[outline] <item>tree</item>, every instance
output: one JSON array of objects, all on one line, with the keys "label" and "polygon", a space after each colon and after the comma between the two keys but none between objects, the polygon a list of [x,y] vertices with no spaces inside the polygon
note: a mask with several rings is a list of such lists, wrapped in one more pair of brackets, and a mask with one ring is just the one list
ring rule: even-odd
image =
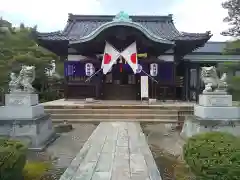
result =
[{"label": "tree", "polygon": [[58,61],[58,56],[39,46],[38,46],[33,37],[33,33],[36,29],[36,26],[32,28],[31,27],[27,27],[23,24],[21,24],[20,27],[10,27],[8,32],[4,31],[0,31],[0,87],[5,88],[7,87],[8,77],[11,71],[15,72],[18,74],[21,68],[21,65],[34,65],[36,68],[36,79],[34,82],[34,87],[39,91],[43,91],[44,85],[47,81],[47,78],[44,72],[46,67],[49,66],[50,61],[54,59],[59,65],[64,63]]},{"label": "tree", "polygon": [[[235,40],[233,41],[227,42],[227,46],[225,49],[224,54],[232,55],[236,54],[240,55],[240,38],[239,40],[240,34],[240,0],[226,0],[222,5],[224,9],[228,10],[228,15],[225,19],[224,17],[224,22],[227,22],[230,26],[230,28],[226,31],[222,32],[221,34],[225,36],[231,36],[235,38]],[[240,77],[236,76],[230,76],[235,74],[233,73],[240,70],[240,63],[238,62],[225,62],[219,64],[219,70],[223,72],[227,72],[228,76],[229,90],[233,96],[234,100],[240,100]]]},{"label": "tree", "polygon": [[228,0],[222,4],[223,8],[228,10],[228,16],[223,20],[226,22],[228,22],[231,27],[226,31],[222,32],[222,35],[225,35],[235,37],[240,37],[240,0]]}]

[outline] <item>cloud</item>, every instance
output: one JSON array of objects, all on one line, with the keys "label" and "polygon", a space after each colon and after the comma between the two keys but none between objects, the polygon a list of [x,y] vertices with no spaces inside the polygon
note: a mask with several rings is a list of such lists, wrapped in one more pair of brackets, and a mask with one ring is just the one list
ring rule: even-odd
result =
[{"label": "cloud", "polygon": [[174,18],[177,29],[188,32],[205,32],[209,30],[212,32],[213,36],[211,40],[219,41],[224,40],[222,41],[229,39],[229,37],[225,37],[219,34],[224,30],[228,29],[228,24],[223,22],[223,18],[227,16],[227,12],[226,10],[222,8],[221,3],[222,5],[223,0],[200,0],[202,1],[196,0],[184,0],[180,3],[178,3],[173,6],[171,10],[174,15]]},{"label": "cloud", "polygon": [[128,13],[134,15],[160,15],[173,14],[176,26],[180,31],[193,32],[205,32],[210,29],[214,35],[212,40],[226,40],[227,38],[220,35],[220,32],[228,28],[227,24],[222,22],[227,13],[221,6],[222,0],[148,0],[123,0],[119,1],[115,0],[70,0],[66,1],[54,0],[42,0],[38,2],[31,0],[0,0],[0,15],[16,24],[23,22],[27,25],[32,26],[38,24],[38,30],[44,32],[62,30],[66,24],[68,16],[68,13],[79,14],[116,14],[120,11],[123,10]]},{"label": "cloud", "polygon": [[71,0],[67,1],[51,0],[42,0],[38,2],[31,0],[0,0],[0,13],[8,17],[16,19],[20,22],[24,22],[25,24],[32,25],[37,24],[40,29],[44,31],[55,30],[59,30],[64,28],[66,22],[68,17],[68,13],[85,14],[90,14],[101,13],[101,3],[97,0]]}]

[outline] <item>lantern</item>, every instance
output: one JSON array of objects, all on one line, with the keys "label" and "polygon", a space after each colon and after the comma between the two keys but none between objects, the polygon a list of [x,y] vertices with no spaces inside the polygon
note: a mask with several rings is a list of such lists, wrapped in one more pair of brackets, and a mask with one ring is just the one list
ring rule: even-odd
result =
[{"label": "lantern", "polygon": [[137,67],[136,73],[141,73],[142,69],[143,69],[142,66],[143,65],[138,64],[138,69]]},{"label": "lantern", "polygon": [[158,75],[158,64],[157,63],[153,63],[151,64],[150,65],[150,75],[154,77]]},{"label": "lantern", "polygon": [[86,76],[91,76],[95,73],[95,69],[93,64],[91,63],[86,63],[85,66],[85,72]]}]

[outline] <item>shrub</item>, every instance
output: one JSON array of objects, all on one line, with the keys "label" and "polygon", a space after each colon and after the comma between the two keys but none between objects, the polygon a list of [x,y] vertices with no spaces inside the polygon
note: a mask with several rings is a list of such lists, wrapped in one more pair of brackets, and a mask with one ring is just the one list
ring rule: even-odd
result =
[{"label": "shrub", "polygon": [[196,179],[194,175],[192,173],[188,166],[188,165],[185,164],[185,162],[178,162],[174,167],[174,174],[175,180],[194,180]]},{"label": "shrub", "polygon": [[22,176],[22,171],[26,162],[26,151],[27,149],[25,145],[24,145],[18,141],[4,139],[0,139],[0,179],[3,180],[16,180],[14,179],[20,180]]},{"label": "shrub", "polygon": [[194,136],[188,140],[187,144],[185,144],[184,149],[184,158],[186,162],[189,166],[192,172],[196,175],[198,179],[205,180],[240,180],[240,170],[239,172],[240,165],[240,143],[238,138],[230,134],[217,132],[211,132],[209,133],[201,134]]},{"label": "shrub", "polygon": [[28,161],[25,166],[23,172],[24,176],[24,180],[40,180],[47,171],[52,167],[51,163],[45,162],[32,162]]},{"label": "shrub", "polygon": [[44,102],[51,101],[63,98],[62,94],[60,92],[56,91],[44,91],[46,92],[39,93],[39,97],[41,102]]}]

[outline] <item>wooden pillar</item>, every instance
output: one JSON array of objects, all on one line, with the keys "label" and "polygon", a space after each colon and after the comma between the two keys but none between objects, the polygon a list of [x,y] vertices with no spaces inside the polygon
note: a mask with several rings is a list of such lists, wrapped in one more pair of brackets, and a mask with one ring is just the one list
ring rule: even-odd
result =
[{"label": "wooden pillar", "polygon": [[189,82],[190,84],[189,79],[190,81],[189,76],[189,63],[187,62],[184,63],[185,68],[184,77],[184,89],[183,87],[184,91],[184,96],[185,98],[183,99],[189,101]]},{"label": "wooden pillar", "polygon": [[[68,79],[65,75],[65,72],[64,74],[64,83],[63,81],[64,85],[64,99],[68,99]],[[64,56],[60,56],[60,61],[63,61],[64,62],[68,60],[67,57],[69,56],[66,55]],[[65,68],[65,66],[62,67]],[[65,71],[65,69],[63,70]]]},{"label": "wooden pillar", "polygon": [[196,96],[196,102],[198,102],[198,100],[200,92],[201,85],[200,82],[201,84],[200,80],[201,82],[200,74],[200,70],[201,66],[199,62],[196,67],[197,73],[197,81]]}]

